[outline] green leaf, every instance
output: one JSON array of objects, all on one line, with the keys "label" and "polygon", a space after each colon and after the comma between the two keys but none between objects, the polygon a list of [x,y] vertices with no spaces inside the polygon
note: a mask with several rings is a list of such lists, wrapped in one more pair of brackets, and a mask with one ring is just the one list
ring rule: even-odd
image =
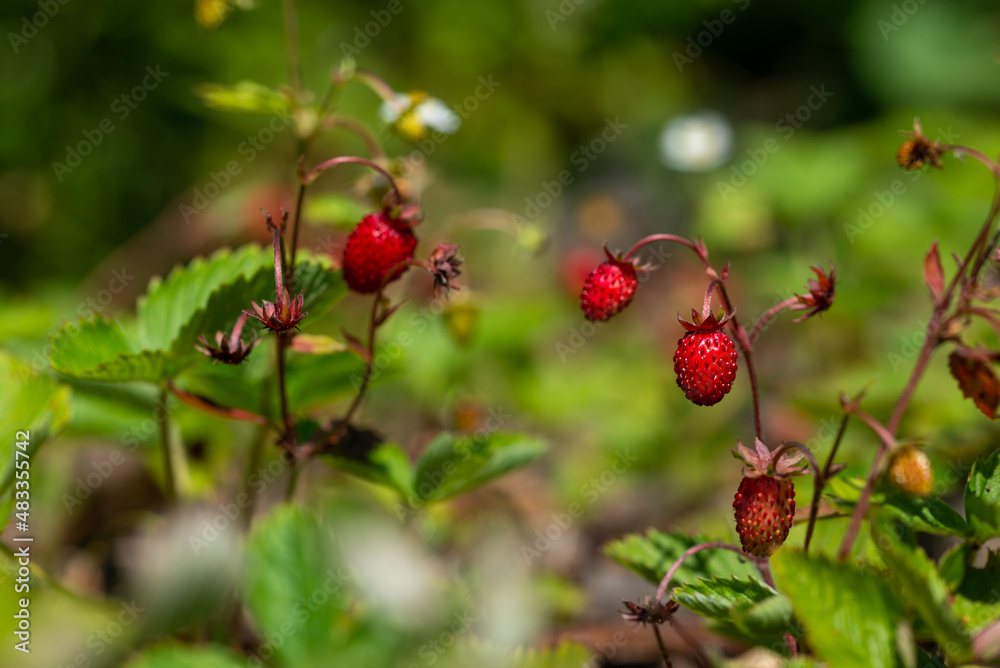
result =
[{"label": "green leaf", "polygon": [[535,438],[513,433],[498,433],[485,436],[470,436],[459,439],[448,433],[442,433],[431,442],[417,463],[413,486],[414,493],[421,501],[438,501],[483,485],[500,476],[530,463],[543,454],[546,449],[544,443]]},{"label": "green leaf", "polygon": [[[329,266],[329,259],[323,259],[305,252],[300,252],[296,262],[294,294],[305,293],[304,302],[304,310],[309,314],[302,324],[306,326],[317,320],[344,297],[347,293],[347,286],[340,271],[334,271]],[[271,292],[275,291],[271,282]]]},{"label": "green leaf", "polygon": [[[645,578],[657,586],[672,564],[687,550],[693,546],[708,541],[703,537],[693,537],[678,533],[669,534],[651,528],[645,535],[632,534],[604,546],[605,554],[625,567]],[[729,550],[719,549],[706,549],[695,553],[683,563],[672,580],[673,585],[696,581],[700,578],[736,576],[742,578],[759,575],[759,571],[748,559]]]},{"label": "green leaf", "polygon": [[965,507],[966,517],[977,539],[984,541],[1000,535],[1000,449],[998,449],[986,460],[979,459],[973,464],[965,492]]},{"label": "green leaf", "polygon": [[341,352],[318,356],[297,354],[288,357],[287,390],[290,408],[297,413],[305,412],[339,399],[351,396],[356,392],[364,369],[364,363],[354,352]]},{"label": "green leaf", "polygon": [[881,550],[881,556],[888,569],[887,576],[898,584],[904,598],[927,625],[938,644],[953,662],[964,663],[972,658],[971,638],[964,630],[952,610],[949,600],[950,593],[946,584],[934,564],[921,549],[904,543],[897,534],[901,534],[893,515],[884,511],[879,513],[872,522],[872,531],[874,542]]},{"label": "green leaf", "polygon": [[456,646],[455,650],[444,657],[443,665],[449,668],[467,668],[472,665],[481,668],[580,668],[593,665],[594,659],[593,652],[582,645],[565,642],[555,647],[540,649],[535,648],[529,649],[519,648],[513,651],[493,646],[476,640],[464,642]]},{"label": "green leaf", "polygon": [[186,266],[175,268],[166,279],[153,278],[145,295],[139,299],[137,316],[138,332],[137,342],[140,350],[170,350],[177,354],[190,353],[198,334],[211,333],[234,322],[242,309],[249,308],[251,300],[266,295],[273,301],[274,297],[273,276],[273,253],[254,245],[247,245],[237,250],[221,249],[208,258],[196,258]]},{"label": "green leaf", "polygon": [[246,664],[245,660],[241,660],[227,649],[219,646],[201,647],[197,648],[171,645],[167,645],[145,651],[139,656],[126,664],[126,668],[244,668]]},{"label": "green leaf", "polygon": [[338,564],[331,533],[308,509],[295,506],[279,507],[253,531],[247,546],[244,596],[258,631],[264,637],[280,637],[282,642],[273,644],[272,649],[281,665],[303,668],[327,666],[337,647],[342,644],[345,631],[337,623],[349,602],[343,587],[348,575]]},{"label": "green leaf", "polygon": [[688,583],[673,590],[672,598],[678,603],[703,616],[714,619],[729,619],[734,611],[748,609],[753,605],[777,595],[772,588],[753,578],[746,579],[714,577],[710,579],[702,579],[695,583]]},{"label": "green leaf", "polygon": [[995,620],[1000,616],[1000,558],[994,556],[984,568],[968,568],[955,597],[954,614],[961,619],[970,633],[976,633]]},{"label": "green leaf", "polygon": [[892,668],[896,667],[895,633],[896,625],[903,617],[902,607],[882,576],[867,566],[835,561],[823,555],[807,555],[797,549],[786,547],[771,557],[771,569],[778,589],[789,597],[796,615],[805,627],[808,642],[818,656],[832,666],[864,666],[872,668]]},{"label": "green leaf", "polygon": [[398,445],[391,443],[383,443],[373,450],[365,460],[332,456],[327,457],[333,466],[367,481],[386,486],[396,491],[405,499],[409,499],[413,495],[412,486],[413,474],[410,462],[406,454]]},{"label": "green leaf", "polygon": [[312,224],[325,224],[341,229],[351,229],[366,215],[371,212],[371,208],[360,202],[356,199],[342,193],[332,192],[311,197],[307,202],[305,209],[305,215]]},{"label": "green leaf", "polygon": [[250,80],[245,80],[233,85],[210,83],[201,84],[195,88],[195,92],[208,107],[225,111],[259,113],[271,113],[283,115],[288,115],[291,111],[291,101],[287,95]]},{"label": "green leaf", "polygon": [[[970,529],[964,518],[953,508],[938,497],[920,498],[901,493],[894,490],[880,490],[872,494],[871,501],[872,507],[886,506],[896,519],[903,522],[912,530],[929,534],[965,537],[970,536]],[[844,479],[836,477],[828,482],[827,493],[848,513],[852,512],[860,495],[863,482],[858,479]]]},{"label": "green leaf", "polygon": [[938,570],[950,590],[958,589],[964,579],[966,572],[966,561],[968,557],[970,547],[968,543],[958,543],[945,552],[939,559],[938,564]]},{"label": "green leaf", "polygon": [[128,382],[132,381],[157,382],[173,368],[168,355],[158,352],[137,352],[129,338],[117,323],[98,316],[92,320],[83,320],[76,323],[67,323],[51,337],[49,360],[54,370],[71,377],[106,382]]},{"label": "green leaf", "polygon": [[[4,351],[0,351],[0,405],[3,409],[0,413],[0,480],[1,500],[11,486],[15,472],[15,450],[17,442],[26,442],[24,453],[29,457],[33,456],[47,439],[61,431],[69,422],[71,416],[70,403],[72,393],[69,387],[56,383],[49,375],[39,374]],[[6,521],[9,513],[0,515],[0,521]]]}]

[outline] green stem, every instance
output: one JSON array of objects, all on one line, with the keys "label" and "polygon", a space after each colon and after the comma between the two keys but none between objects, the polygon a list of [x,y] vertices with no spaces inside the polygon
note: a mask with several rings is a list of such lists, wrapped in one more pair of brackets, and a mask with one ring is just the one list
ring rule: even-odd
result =
[{"label": "green stem", "polygon": [[168,503],[174,504],[177,499],[176,479],[170,435],[170,416],[168,402],[168,389],[166,383],[161,383],[158,401],[162,416],[158,421],[161,450],[164,464],[165,484],[165,493]]},{"label": "green stem", "polygon": [[296,9],[294,0],[282,0],[287,60],[289,72],[289,83],[296,94],[300,94],[302,87],[302,75],[301,62],[299,56],[298,30]]}]

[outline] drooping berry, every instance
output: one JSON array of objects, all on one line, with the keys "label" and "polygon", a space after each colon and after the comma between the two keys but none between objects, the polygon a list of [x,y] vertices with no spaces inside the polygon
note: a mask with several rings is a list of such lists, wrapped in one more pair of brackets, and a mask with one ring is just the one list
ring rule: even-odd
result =
[{"label": "drooping berry", "polygon": [[786,540],[793,521],[795,508],[793,483],[790,479],[780,480],[771,476],[744,477],[735,496],[733,504],[737,530],[744,551],[756,557],[767,557]]},{"label": "drooping berry", "polygon": [[687,398],[696,405],[709,406],[716,404],[731,390],[737,371],[737,353],[733,340],[722,330],[727,318],[720,319],[711,313],[703,320],[700,314],[692,310],[692,323],[678,319],[688,332],[678,341],[678,346],[673,358],[677,382]]},{"label": "drooping berry", "polygon": [[889,480],[897,489],[913,496],[926,497],[932,493],[934,484],[934,476],[930,461],[925,453],[912,445],[903,445],[894,451],[890,459],[888,471]]},{"label": "drooping berry", "polygon": [[632,263],[614,257],[608,252],[608,260],[602,263],[587,276],[581,292],[581,307],[587,319],[595,322],[607,320],[628,306],[634,296],[638,282],[636,268]]},{"label": "drooping berry", "polygon": [[343,252],[343,274],[349,288],[360,293],[374,293],[382,286],[399,278],[408,267],[400,263],[413,257],[417,242],[409,221],[395,218],[386,212],[378,212],[364,217],[350,234]]},{"label": "drooping berry", "polygon": [[793,483],[790,477],[804,472],[798,465],[804,455],[801,451],[786,449],[778,458],[759,439],[755,439],[755,452],[738,442],[734,455],[745,462],[744,475],[734,499],[733,505],[737,531],[744,551],[759,558],[769,557],[786,540],[793,521],[795,508]]}]

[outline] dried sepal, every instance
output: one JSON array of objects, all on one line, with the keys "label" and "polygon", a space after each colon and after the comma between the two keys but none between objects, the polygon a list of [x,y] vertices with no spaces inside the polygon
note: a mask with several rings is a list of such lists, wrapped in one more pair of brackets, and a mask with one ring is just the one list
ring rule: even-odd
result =
[{"label": "dried sepal", "polygon": [[198,339],[201,345],[195,345],[195,349],[216,361],[236,365],[241,364],[259,342],[256,332],[251,329],[251,336],[249,341],[244,341],[242,337],[242,331],[247,319],[247,314],[241,314],[234,326],[231,335],[227,335],[225,331],[218,331],[215,336],[215,347],[210,344],[204,334],[199,335]]},{"label": "dried sepal", "polygon": [[619,610],[625,620],[646,626],[648,624],[659,625],[670,620],[680,607],[675,601],[669,600],[665,603],[652,599],[647,596],[643,602],[622,601],[627,610]]},{"label": "dried sepal", "polygon": [[939,169],[943,169],[941,157],[946,149],[937,141],[930,141],[924,134],[919,119],[915,118],[912,132],[904,132],[900,134],[911,137],[898,149],[896,159],[900,167],[907,170],[915,170],[921,168],[924,164],[928,163]]},{"label": "dried sepal", "polygon": [[775,453],[782,449],[779,448],[772,452],[759,438],[755,438],[755,448],[752,450],[737,440],[737,449],[732,451],[733,456],[746,464],[743,471],[743,475],[748,478],[767,476],[782,478],[804,474],[808,471],[800,465],[805,455],[798,448],[791,448],[784,450],[780,456],[775,459]]},{"label": "dried sepal", "polygon": [[976,350],[963,345],[953,351],[949,357],[949,370],[958,383],[964,397],[972,400],[980,411],[991,420],[997,418],[997,410],[1000,405],[1000,381],[991,366],[997,355],[989,352]]},{"label": "dried sepal", "polygon": [[810,268],[816,275],[816,279],[810,279],[807,284],[809,292],[807,295],[796,295],[798,303],[791,305],[790,310],[797,311],[804,310],[809,311],[793,322],[801,322],[811,317],[827,310],[833,305],[835,294],[835,269],[832,265],[828,274],[822,268],[814,266]]},{"label": "dried sepal", "polygon": [[454,285],[454,281],[461,273],[461,268],[463,260],[457,253],[459,244],[440,243],[434,250],[429,257],[430,271],[434,280],[434,290],[436,295],[443,291],[446,297],[452,289],[459,289]]}]

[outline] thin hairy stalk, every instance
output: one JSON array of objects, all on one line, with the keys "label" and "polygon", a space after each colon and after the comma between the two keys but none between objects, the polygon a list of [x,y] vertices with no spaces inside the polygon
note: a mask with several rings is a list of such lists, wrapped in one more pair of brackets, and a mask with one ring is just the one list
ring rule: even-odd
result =
[{"label": "thin hairy stalk", "polygon": [[165,495],[168,503],[172,504],[176,502],[177,498],[176,479],[170,439],[170,415],[168,403],[168,388],[164,382],[160,387],[158,402],[162,415],[158,421],[160,442],[164,465],[165,483]]},{"label": "thin hairy stalk", "polygon": [[873,430],[880,438],[880,446],[874,458],[866,479],[865,485],[838,554],[838,559],[843,560],[849,555],[859,531],[861,523],[866,513],[876,481],[878,477],[881,463],[886,453],[897,447],[893,431],[882,425],[870,415],[858,408],[855,402],[845,404],[844,412],[855,415]]},{"label": "thin hairy stalk", "polygon": [[303,184],[311,184],[323,171],[341,164],[356,164],[366,166],[378,172],[386,178],[394,193],[397,205],[403,202],[402,195],[397,185],[395,178],[385,169],[371,160],[354,156],[341,156],[329,159],[317,165],[307,172],[304,171],[304,163],[300,161],[300,179]]},{"label": "thin hairy stalk", "polygon": [[816,484],[814,488],[814,496],[812,500],[804,544],[804,552],[808,552],[809,547],[817,519],[819,506],[822,492],[829,477],[836,453],[845,433],[850,416],[846,413],[842,418],[841,422],[829,455],[826,462],[821,475],[816,478]]},{"label": "thin hairy stalk", "polygon": [[659,629],[659,625],[654,623],[652,626],[657,643],[665,668],[672,668],[672,663],[664,643]]},{"label": "thin hairy stalk", "polygon": [[669,619],[669,622],[676,632],[685,642],[691,650],[694,656],[695,660],[701,668],[710,668],[711,664],[705,654],[700,644],[674,616]]},{"label": "thin hairy stalk", "polygon": [[328,129],[335,128],[341,128],[350,132],[360,139],[364,144],[369,153],[370,157],[374,160],[382,160],[386,158],[386,154],[378,139],[365,124],[352,118],[342,117],[329,117],[323,122],[323,126]]},{"label": "thin hairy stalk", "polygon": [[777,304],[764,313],[757,322],[749,336],[749,341],[753,344],[761,330],[768,321],[783,310],[799,303],[798,297],[793,296]]},{"label": "thin hairy stalk", "polygon": [[701,551],[707,549],[723,549],[735,552],[740,555],[752,561],[759,566],[761,562],[766,562],[765,558],[764,560],[745,553],[741,548],[724,542],[707,542],[699,544],[693,546],[684,552],[670,567],[661,582],[657,591],[656,598],[656,602],[661,602],[665,595],[670,582],[680,567],[688,558]]},{"label": "thin hairy stalk", "polygon": [[292,223],[291,234],[291,247],[289,253],[289,260],[287,265],[288,283],[290,294],[294,294],[294,280],[296,257],[298,242],[299,230],[301,222],[304,199],[308,185],[305,183],[300,182],[296,198]]},{"label": "thin hairy stalk", "polygon": [[285,35],[287,64],[289,71],[289,84],[296,94],[300,93],[302,88],[302,72],[299,54],[298,27],[295,0],[282,0],[283,16]]},{"label": "thin hairy stalk", "polygon": [[283,428],[283,432],[279,443],[295,461],[294,427],[289,407],[286,378],[285,351],[284,333],[277,333],[276,338],[276,361]]},{"label": "thin hairy stalk", "polygon": [[[384,286],[381,286],[375,295],[370,313],[366,346],[367,351],[365,367],[358,392],[341,421],[343,425],[348,425],[360,405],[369,384],[373,370],[375,353],[374,349],[378,324],[377,320],[378,306],[382,302]],[[392,274],[387,272],[387,276]]]},{"label": "thin hairy stalk", "polygon": [[[747,334],[746,330],[735,315],[735,310],[724,283],[720,283],[716,286],[728,314],[732,314],[730,325],[733,330],[737,343],[742,351],[751,387],[755,429],[756,437],[764,441],[764,433],[762,425],[759,388],[754,359],[752,342]],[[713,275],[715,270],[708,267]]]},{"label": "thin hairy stalk", "polygon": [[643,247],[651,243],[662,241],[669,241],[681,244],[689,248],[698,254],[701,259],[707,264],[707,257],[697,244],[688,239],[670,234],[655,234],[646,237],[637,242],[624,256],[623,260],[628,261]]}]

